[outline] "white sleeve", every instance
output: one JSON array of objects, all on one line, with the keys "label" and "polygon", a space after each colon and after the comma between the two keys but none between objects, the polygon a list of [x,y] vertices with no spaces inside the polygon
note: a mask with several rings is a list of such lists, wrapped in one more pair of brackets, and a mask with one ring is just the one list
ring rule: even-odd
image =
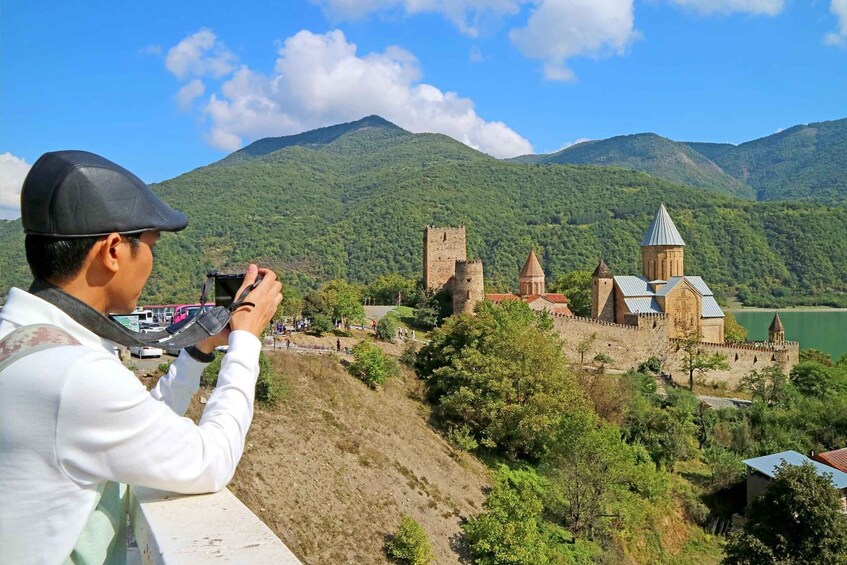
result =
[{"label": "white sleeve", "polygon": [[199,388],[201,374],[207,364],[197,361],[182,349],[176,360],[170,364],[168,372],[160,378],[156,385],[150,392],[154,399],[163,401],[177,414],[181,416],[185,414],[192,398]]},{"label": "white sleeve", "polygon": [[61,396],[56,431],[56,451],[59,463],[66,474],[78,484],[93,484],[103,479],[188,494],[212,492],[222,489],[230,480],[243,452],[245,437],[252,419],[255,385],[258,373],[259,340],[249,332],[237,331],[230,334],[228,354],[224,357],[216,388],[212,393],[198,425],[176,414],[171,408],[148,393],[135,376],[108,354],[94,353],[83,355],[71,367]]}]

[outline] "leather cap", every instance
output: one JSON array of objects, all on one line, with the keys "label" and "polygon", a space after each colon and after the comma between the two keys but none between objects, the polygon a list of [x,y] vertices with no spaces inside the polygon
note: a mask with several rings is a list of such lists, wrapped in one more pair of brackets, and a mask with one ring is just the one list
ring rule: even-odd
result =
[{"label": "leather cap", "polygon": [[68,238],[107,235],[114,232],[128,234],[151,230],[160,231],[180,231],[188,225],[188,219],[184,214],[171,208],[159,199],[146,183],[122,167],[96,154],[84,151],[69,150],[45,153],[35,162],[24,181],[21,193],[21,211],[23,228],[26,234]]}]

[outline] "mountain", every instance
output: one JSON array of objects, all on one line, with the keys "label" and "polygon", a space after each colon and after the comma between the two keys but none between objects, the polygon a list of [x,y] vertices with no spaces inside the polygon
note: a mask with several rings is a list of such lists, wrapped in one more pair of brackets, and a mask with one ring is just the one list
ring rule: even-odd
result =
[{"label": "mountain", "polygon": [[729,174],[753,187],[759,200],[817,198],[831,201],[844,199],[847,194],[847,119],[795,126],[775,134],[736,146],[725,144],[687,144],[692,148],[707,156]]},{"label": "mountain", "polygon": [[772,135],[737,145],[726,143],[678,142],[650,133],[628,135],[577,144],[553,154],[520,156],[512,161],[530,164],[587,164],[622,167],[645,172],[668,181],[726,193],[739,197],[760,200],[792,200],[813,198],[829,202],[840,202],[847,199],[847,119],[798,125]]},{"label": "mountain", "polygon": [[[716,292],[739,293],[747,304],[846,304],[847,278],[847,209],[813,202],[754,202],[661,180],[640,172],[615,167],[551,164],[542,166],[497,160],[441,134],[412,134],[380,119],[370,119],[289,137],[264,140],[227,158],[154,186],[165,201],[188,214],[191,222],[185,232],[164,235],[157,247],[157,261],[143,300],[161,302],[196,300],[199,286],[207,269],[236,270],[253,259],[283,272],[287,287],[306,288],[335,277],[366,283],[387,272],[420,278],[422,258],[422,228],[427,225],[467,225],[469,256],[484,260],[486,282],[494,289],[516,288],[519,270],[533,246],[549,277],[575,269],[592,270],[601,256],[617,275],[640,273],[640,240],[661,202],[665,203],[687,244],[686,271],[703,276]],[[0,297],[11,285],[24,286],[30,281],[24,259],[20,221],[0,221]]]},{"label": "mountain", "polygon": [[739,197],[753,199],[756,194],[748,185],[723,171],[720,167],[700,153],[685,144],[679,143],[652,133],[646,133],[614,137],[604,140],[583,142],[564,149],[558,152],[525,162],[534,162],[540,164],[587,164],[605,166],[617,166],[642,171],[674,183],[698,187],[729,194]]}]

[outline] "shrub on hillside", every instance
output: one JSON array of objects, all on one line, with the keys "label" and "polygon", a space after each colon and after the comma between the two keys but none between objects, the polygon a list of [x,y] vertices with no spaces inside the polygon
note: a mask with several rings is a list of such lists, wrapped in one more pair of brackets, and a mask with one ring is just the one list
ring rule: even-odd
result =
[{"label": "shrub on hillside", "polygon": [[427,565],[432,562],[434,557],[431,543],[421,525],[409,516],[404,514],[397,533],[386,542],[386,552],[397,562],[410,565]]},{"label": "shrub on hillside", "polygon": [[377,324],[376,334],[379,339],[390,342],[393,342],[396,335],[396,325],[393,316],[387,315],[381,318]]},{"label": "shrub on hillside", "polygon": [[385,355],[383,351],[371,341],[364,340],[355,346],[352,351],[355,360],[349,366],[350,373],[364,382],[374,389],[383,384],[390,378],[399,375],[399,367],[396,361]]}]

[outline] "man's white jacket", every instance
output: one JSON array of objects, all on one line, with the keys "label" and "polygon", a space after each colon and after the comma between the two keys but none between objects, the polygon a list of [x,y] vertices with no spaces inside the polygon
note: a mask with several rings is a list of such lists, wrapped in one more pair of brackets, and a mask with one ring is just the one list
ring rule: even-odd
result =
[{"label": "man's white jacket", "polygon": [[204,366],[183,352],[150,392],[116,357],[113,344],[89,331],[56,307],[15,287],[0,314],[0,339],[22,325],[49,324],[61,328],[80,343],[42,350],[17,360],[0,373],[0,563],[60,563],[68,557],[93,510],[99,485],[106,480],[188,494],[222,490],[233,476],[253,414],[254,391],[258,373],[259,340],[247,331],[233,331],[217,382],[198,425],[183,416],[197,389]]}]

